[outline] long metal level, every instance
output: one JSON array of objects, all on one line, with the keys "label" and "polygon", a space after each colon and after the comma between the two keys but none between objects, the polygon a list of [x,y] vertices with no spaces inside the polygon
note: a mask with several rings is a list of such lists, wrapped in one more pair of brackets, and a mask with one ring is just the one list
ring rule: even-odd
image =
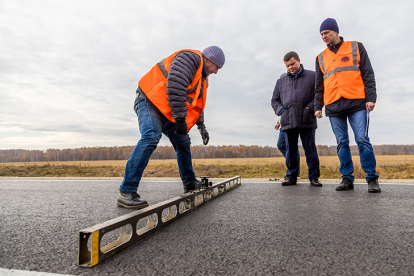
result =
[{"label": "long metal level", "polygon": [[[191,193],[187,193],[174,198],[122,216],[88,228],[79,231],[79,245],[78,262],[79,266],[92,267],[112,256],[124,249],[141,240],[178,219],[202,206],[206,203],[232,189],[241,185],[241,176],[237,176],[215,184],[207,188]],[[146,223],[142,224],[143,219],[147,219]],[[111,239],[115,233],[115,238]],[[119,230],[119,237],[117,234]]]}]

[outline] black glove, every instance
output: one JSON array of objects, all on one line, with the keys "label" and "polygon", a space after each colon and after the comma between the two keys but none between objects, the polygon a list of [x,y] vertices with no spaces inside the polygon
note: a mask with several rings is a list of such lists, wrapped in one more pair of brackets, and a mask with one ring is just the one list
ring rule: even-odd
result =
[{"label": "black glove", "polygon": [[200,125],[199,124],[198,128],[202,138],[204,146],[205,145],[207,145],[209,141],[209,134],[204,124]]},{"label": "black glove", "polygon": [[187,134],[187,125],[185,119],[185,117],[181,118],[177,118],[176,121],[176,128],[175,133],[183,136]]}]

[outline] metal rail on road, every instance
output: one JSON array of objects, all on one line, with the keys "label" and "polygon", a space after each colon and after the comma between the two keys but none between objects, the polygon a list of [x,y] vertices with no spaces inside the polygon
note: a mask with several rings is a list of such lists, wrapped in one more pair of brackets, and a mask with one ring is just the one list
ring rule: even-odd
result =
[{"label": "metal rail on road", "polygon": [[207,188],[184,194],[174,198],[122,216],[88,228],[79,231],[79,245],[78,262],[79,266],[92,267],[162,228],[179,219],[183,216],[193,211],[202,206],[206,203],[232,189],[241,185],[241,176],[234,177],[217,183]]}]

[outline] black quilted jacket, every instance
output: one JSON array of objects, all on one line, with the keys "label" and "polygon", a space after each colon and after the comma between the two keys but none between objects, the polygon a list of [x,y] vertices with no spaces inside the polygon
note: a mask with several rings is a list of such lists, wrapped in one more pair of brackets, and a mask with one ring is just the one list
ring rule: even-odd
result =
[{"label": "black quilted jacket", "polygon": [[314,95],[315,71],[305,70],[301,64],[302,72],[295,76],[289,73],[280,77],[277,82],[274,90],[271,102],[272,107],[276,115],[281,117],[280,123],[282,131],[295,128],[309,128],[316,129],[317,127],[316,117],[314,115]]}]

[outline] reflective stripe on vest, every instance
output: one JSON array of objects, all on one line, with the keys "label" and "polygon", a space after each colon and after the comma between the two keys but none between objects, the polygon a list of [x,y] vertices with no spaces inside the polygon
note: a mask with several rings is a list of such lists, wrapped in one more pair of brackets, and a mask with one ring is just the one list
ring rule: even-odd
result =
[{"label": "reflective stripe on vest", "polygon": [[[347,41],[342,43],[336,54],[328,49],[320,53],[318,57],[320,68],[323,74],[325,92],[324,90],[324,104],[327,105],[343,97],[349,99],[358,99],[365,98],[364,84],[363,83],[359,66],[359,53],[356,41]],[[352,58],[352,65],[348,66],[341,66],[340,62],[345,63],[349,62]]]},{"label": "reflective stripe on vest", "polygon": [[197,120],[200,116],[205,106],[206,96],[206,92],[208,85],[208,77],[205,79],[202,78],[203,58],[200,51],[190,50],[181,50],[162,60],[158,63],[139,81],[139,85],[142,90],[150,100],[163,114],[166,118],[175,123],[167,98],[166,89],[166,85],[169,73],[170,66],[176,55],[184,51],[189,51],[197,54],[200,58],[200,64],[192,81],[187,88],[187,115],[186,120],[189,131],[192,126],[194,126]]},{"label": "reflective stripe on vest", "polygon": [[326,70],[325,69],[323,58],[323,53],[322,51],[319,55],[319,58],[320,64],[322,68],[322,72],[324,73],[323,77],[324,79],[336,73],[336,72],[347,71],[360,71],[360,70],[357,64],[357,57],[358,53],[357,46],[357,42],[355,41],[351,41],[352,48],[353,66],[341,67],[335,68],[335,69],[325,73]]}]

